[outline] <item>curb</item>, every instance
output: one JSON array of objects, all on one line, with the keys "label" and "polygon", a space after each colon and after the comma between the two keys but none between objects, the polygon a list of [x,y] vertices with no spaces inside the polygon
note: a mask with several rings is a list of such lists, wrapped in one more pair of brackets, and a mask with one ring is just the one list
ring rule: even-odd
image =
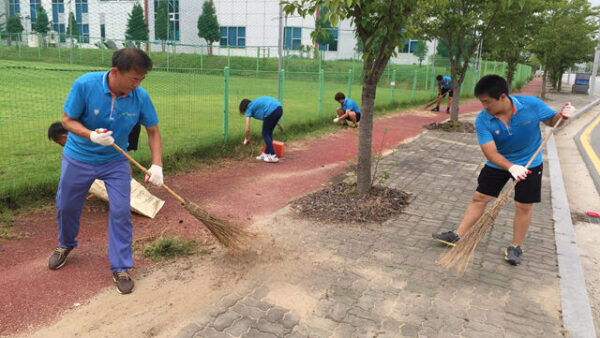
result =
[{"label": "curb", "polygon": [[560,127],[563,128],[570,123],[582,115],[594,106],[600,103],[600,98],[598,98],[584,106],[584,107],[578,110],[571,118],[564,122],[566,122]]},{"label": "curb", "polygon": [[[574,337],[597,337],[596,335],[582,267],[576,242],[566,191],[562,177],[562,173],[555,141],[552,134],[547,143],[547,150],[551,188],[553,216],[555,227],[555,238],[560,281],[561,305],[562,309],[563,325],[567,332]],[[583,108],[589,110],[590,105]],[[576,116],[580,115],[579,111]]]},{"label": "curb", "polygon": [[587,167],[591,177],[597,189],[600,193],[600,174],[596,169],[593,163],[585,149],[581,141],[581,136],[588,126],[596,120],[598,116],[596,116],[578,132],[574,135],[573,139]]}]

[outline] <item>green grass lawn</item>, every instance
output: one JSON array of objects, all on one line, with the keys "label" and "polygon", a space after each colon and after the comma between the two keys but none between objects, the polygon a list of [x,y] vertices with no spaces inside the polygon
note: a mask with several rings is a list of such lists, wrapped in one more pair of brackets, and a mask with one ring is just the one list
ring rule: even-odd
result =
[{"label": "green grass lawn", "polygon": [[[38,188],[54,189],[60,173],[61,148],[47,139],[47,128],[53,122],[61,119],[62,107],[74,80],[85,72],[99,69],[84,66],[0,60],[0,73],[3,79],[0,83],[0,154],[0,197],[35,193]],[[149,92],[158,113],[165,157],[176,157],[186,153],[213,155],[227,151],[242,141],[245,120],[238,112],[238,104],[244,98],[254,99],[259,96],[277,96],[278,86],[276,78],[258,78],[233,71],[230,79],[228,125],[229,141],[225,146],[223,140],[224,101],[224,77],[221,72],[190,72],[182,73],[156,70],[149,73],[142,85]],[[331,123],[337,103],[332,99],[337,91],[348,92],[347,77],[340,81],[336,74],[325,75],[322,104],[322,118],[319,120],[319,83],[317,74],[291,74],[285,82],[283,103],[284,113],[282,122],[293,135],[295,129],[304,131]],[[394,104],[410,103],[412,99],[412,83],[398,83],[394,93]],[[376,108],[381,109],[391,104],[391,86],[380,86],[377,93]],[[133,155],[143,162],[149,160],[150,156],[145,132],[141,132],[140,149]],[[424,102],[430,98],[430,91],[420,84],[415,93],[415,103]],[[253,120],[252,133],[255,142],[260,142],[261,121]],[[360,104],[361,86],[356,82],[351,88],[352,97]]]}]

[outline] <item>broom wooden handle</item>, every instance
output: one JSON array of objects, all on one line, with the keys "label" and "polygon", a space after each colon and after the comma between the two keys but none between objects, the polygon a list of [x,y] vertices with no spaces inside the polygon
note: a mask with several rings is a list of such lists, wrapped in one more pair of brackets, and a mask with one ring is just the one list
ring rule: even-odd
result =
[{"label": "broom wooden handle", "polygon": [[[437,97],[431,101],[425,105],[424,104],[423,109],[427,109],[429,107],[439,99],[439,97]],[[445,94],[440,98],[444,98],[446,94]]]},{"label": "broom wooden handle", "polygon": [[[553,132],[563,120],[563,116],[564,115],[560,114],[560,117],[557,122],[553,125],[551,129],[545,136],[541,144],[538,148],[534,154],[529,160],[525,166],[528,170],[531,164],[535,159],[546,143],[549,139]],[[506,194],[510,193],[515,187],[518,182],[517,180],[514,180],[510,188],[510,189],[507,190]]]},{"label": "broom wooden handle", "polygon": [[[148,176],[152,175],[146,168],[141,165],[126,152],[113,142],[112,146],[123,155],[132,163]],[[170,188],[166,185],[164,184],[160,186],[163,188],[183,204],[187,203],[184,199],[176,193]]]}]

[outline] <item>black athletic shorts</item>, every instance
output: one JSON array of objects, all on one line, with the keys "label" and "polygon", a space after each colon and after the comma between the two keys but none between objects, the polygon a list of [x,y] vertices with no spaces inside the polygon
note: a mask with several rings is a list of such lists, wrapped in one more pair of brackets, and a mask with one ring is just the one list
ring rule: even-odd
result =
[{"label": "black athletic shorts", "polygon": [[141,127],[139,123],[137,123],[133,128],[130,133],[128,137],[128,142],[129,144],[126,151],[137,150],[139,138]]},{"label": "black athletic shorts", "polygon": [[453,97],[453,92],[452,88],[448,89],[443,88],[441,89],[441,93],[442,97],[445,93],[449,93],[448,94],[449,97]]},{"label": "black athletic shorts", "polygon": [[[539,203],[541,200],[541,189],[543,165],[528,169],[533,173],[527,175],[526,179],[516,184],[515,189],[515,195],[514,200],[521,203]],[[491,196],[498,197],[505,184],[512,176],[508,171],[491,167],[486,164],[479,174],[477,191],[483,194]]]},{"label": "black athletic shorts", "polygon": [[[361,113],[356,113],[356,122],[359,122],[361,118]],[[349,116],[347,117],[346,118],[347,121],[351,121],[351,119]]]}]

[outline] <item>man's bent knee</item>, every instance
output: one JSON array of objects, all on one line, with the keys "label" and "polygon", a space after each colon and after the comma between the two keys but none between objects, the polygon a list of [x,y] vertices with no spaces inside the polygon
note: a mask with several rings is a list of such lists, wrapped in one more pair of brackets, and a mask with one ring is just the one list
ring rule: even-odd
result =
[{"label": "man's bent knee", "polygon": [[484,203],[486,204],[490,202],[494,197],[492,196],[483,194],[477,191],[473,194],[472,203]]}]

